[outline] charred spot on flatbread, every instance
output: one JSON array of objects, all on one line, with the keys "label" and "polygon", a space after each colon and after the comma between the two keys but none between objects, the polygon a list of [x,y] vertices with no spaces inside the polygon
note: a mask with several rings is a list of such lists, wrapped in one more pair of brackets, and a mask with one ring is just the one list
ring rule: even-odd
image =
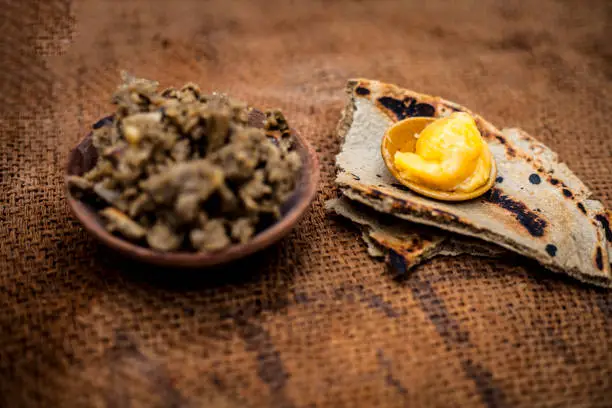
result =
[{"label": "charred spot on flatbread", "polygon": [[535,173],[532,173],[529,177],[529,182],[532,184],[537,185],[541,183],[541,179],[539,175]]},{"label": "charred spot on flatbread", "polygon": [[406,263],[406,259],[404,257],[393,250],[389,250],[387,257],[388,270],[392,278],[396,280],[402,279],[408,276],[409,269]]},{"label": "charred spot on flatbread", "polygon": [[595,258],[595,263],[597,267],[599,270],[603,270],[604,265],[603,264],[603,253],[601,247],[597,247],[596,249]]},{"label": "charred spot on flatbread", "polygon": [[398,121],[410,117],[432,117],[435,113],[435,107],[426,103],[418,103],[415,99],[407,97],[403,99],[397,99],[393,97],[388,97],[387,96],[378,98],[378,102],[392,118]]},{"label": "charred spot on flatbread", "polygon": [[370,94],[370,90],[364,87],[360,86],[358,87],[357,87],[355,91],[357,95],[364,96],[368,95]]},{"label": "charred spot on flatbread", "polygon": [[557,251],[557,247],[555,245],[551,244],[547,244],[545,249],[548,254],[553,257],[556,256]]},{"label": "charred spot on flatbread", "polygon": [[510,147],[507,147],[506,150],[506,155],[511,158],[513,158],[517,156],[517,152],[514,148]]},{"label": "charred spot on flatbread", "polygon": [[606,239],[610,242],[612,242],[612,231],[610,227],[610,223],[609,220],[605,215],[601,214],[596,214],[595,218],[601,225],[604,229],[606,237]]},{"label": "charred spot on flatbread", "polygon": [[496,205],[514,214],[514,215],[517,220],[527,231],[530,235],[537,237],[542,237],[545,233],[547,222],[540,216],[533,211],[532,211],[523,203],[505,194],[500,190],[496,188],[493,188],[483,195],[483,198],[488,202]]}]

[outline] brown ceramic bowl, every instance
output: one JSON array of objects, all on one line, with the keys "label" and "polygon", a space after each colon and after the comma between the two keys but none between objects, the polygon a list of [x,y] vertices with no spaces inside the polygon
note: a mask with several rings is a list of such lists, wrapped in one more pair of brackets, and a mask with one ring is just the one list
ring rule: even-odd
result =
[{"label": "brown ceramic bowl", "polygon": [[[281,209],[282,218],[272,225],[257,234],[248,242],[244,244],[235,244],[216,252],[161,252],[138,245],[106,231],[101,219],[90,205],[75,198],[66,186],[67,201],[74,214],[88,231],[97,239],[104,244],[128,257],[144,262],[162,266],[192,268],[213,266],[239,259],[256,252],[275,243],[290,232],[296,225],[312,202],[316,193],[319,180],[319,164],[317,155],[305,139],[293,131],[296,142],[296,148],[301,157],[303,163],[296,190]],[[97,159],[97,153],[91,139],[92,134],[90,132],[71,152],[68,159],[67,175],[81,175],[88,171],[95,166]],[[101,125],[111,117],[107,117],[98,122],[94,127]]]}]

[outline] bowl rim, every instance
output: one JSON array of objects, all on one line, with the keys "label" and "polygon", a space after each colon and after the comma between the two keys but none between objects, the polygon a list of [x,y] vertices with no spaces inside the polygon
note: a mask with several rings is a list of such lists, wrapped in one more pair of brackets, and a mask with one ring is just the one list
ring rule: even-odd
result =
[{"label": "bowl rim", "polygon": [[293,194],[297,194],[297,198],[286,214],[274,224],[255,235],[252,239],[245,243],[231,245],[221,250],[212,252],[161,252],[131,242],[107,231],[100,222],[97,214],[86,204],[72,195],[66,177],[77,173],[71,171],[71,167],[78,158],[78,150],[81,145],[92,139],[92,130],[70,151],[65,168],[65,180],[64,185],[67,202],[72,212],[86,230],[98,240],[109,248],[117,251],[133,259],[156,265],[186,268],[208,267],[226,263],[246,257],[275,243],[284,237],[295,227],[312,203],[317,193],[320,177],[320,166],[318,156],[310,143],[292,128],[291,131],[295,138],[299,153],[303,162],[300,172],[299,182],[306,183],[296,187]]}]

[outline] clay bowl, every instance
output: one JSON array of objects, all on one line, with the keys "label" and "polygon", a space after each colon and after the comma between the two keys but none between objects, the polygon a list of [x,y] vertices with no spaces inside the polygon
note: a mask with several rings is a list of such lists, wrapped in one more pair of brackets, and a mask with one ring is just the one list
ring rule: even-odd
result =
[{"label": "clay bowl", "polygon": [[[196,268],[215,266],[242,258],[261,250],[273,244],[288,234],[296,225],[312,202],[316,193],[319,180],[319,163],[316,153],[305,139],[293,131],[296,142],[296,148],[302,159],[303,164],[295,191],[281,209],[282,217],[276,222],[257,234],[248,242],[244,244],[235,244],[219,251],[205,253],[191,252],[161,252],[138,245],[106,231],[101,219],[90,205],[75,198],[66,184],[67,200],[71,210],[87,231],[102,243],[128,257],[143,262],[167,267]],[[97,153],[89,133],[69,154],[67,169],[67,175],[81,175],[88,171],[95,166],[97,159]],[[111,118],[107,117],[98,122],[94,127],[102,125]],[[255,113],[261,118],[261,111]]]}]

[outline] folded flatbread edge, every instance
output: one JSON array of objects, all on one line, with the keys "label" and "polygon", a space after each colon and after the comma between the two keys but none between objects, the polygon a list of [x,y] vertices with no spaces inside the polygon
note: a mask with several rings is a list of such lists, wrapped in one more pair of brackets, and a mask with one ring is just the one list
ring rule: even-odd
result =
[{"label": "folded flatbread edge", "polygon": [[355,223],[361,231],[362,240],[366,243],[370,256],[377,258],[385,257],[395,277],[403,276],[415,267],[437,256],[456,256],[466,254],[484,257],[498,257],[508,252],[502,248],[486,242],[471,238],[461,237],[437,229],[416,224],[385,214],[381,214],[363,204],[352,202],[346,197],[329,200],[324,204],[328,210]]}]

